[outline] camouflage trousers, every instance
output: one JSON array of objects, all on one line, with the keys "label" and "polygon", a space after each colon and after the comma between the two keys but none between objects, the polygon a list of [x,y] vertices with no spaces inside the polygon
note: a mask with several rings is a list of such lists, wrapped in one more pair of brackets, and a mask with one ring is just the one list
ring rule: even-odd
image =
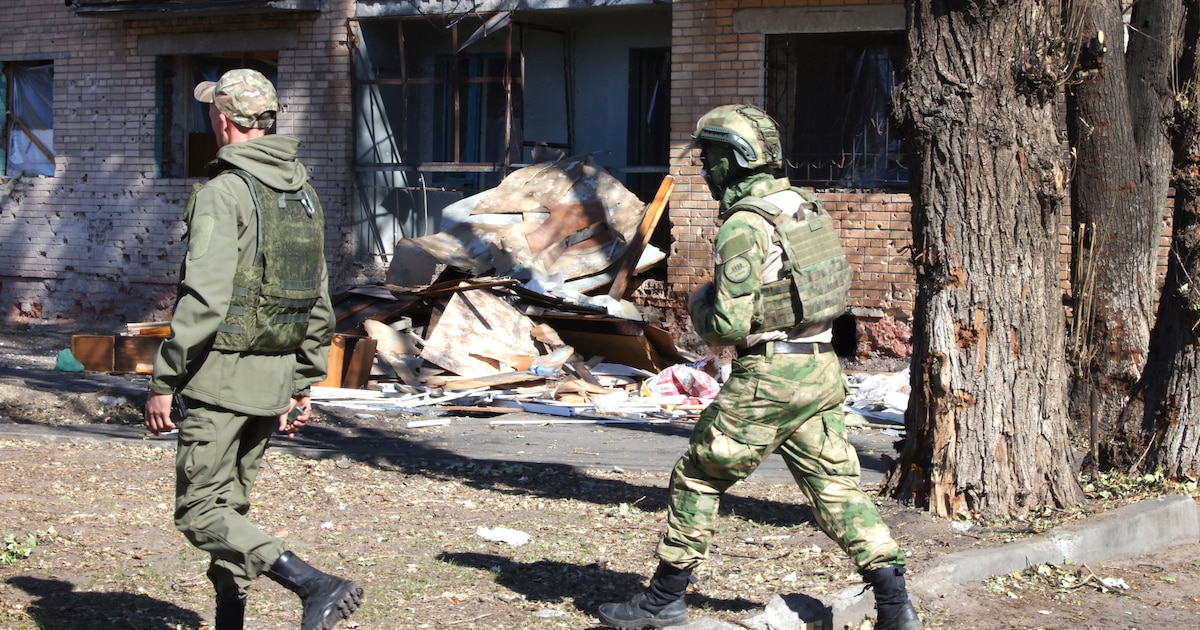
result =
[{"label": "camouflage trousers", "polygon": [[794,479],[811,504],[818,527],[850,555],[860,573],[891,564],[903,565],[906,558],[871,499],[861,489],[857,453],[847,439],[842,405],[846,392],[845,380],[835,353],[812,354],[747,355],[734,362],[731,375],[714,402],[704,411],[692,433],[688,450],[675,466],[671,475],[668,527],[657,548],[656,556],[666,563],[681,569],[693,568],[705,559],[713,535],[720,498],[733,484],[749,476],[774,450],[779,449]]}]

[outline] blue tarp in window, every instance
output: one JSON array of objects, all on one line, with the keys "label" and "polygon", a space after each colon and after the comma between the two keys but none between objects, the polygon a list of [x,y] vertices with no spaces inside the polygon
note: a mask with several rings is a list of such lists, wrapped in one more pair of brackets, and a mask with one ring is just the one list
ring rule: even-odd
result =
[{"label": "blue tarp in window", "polygon": [[16,65],[13,74],[13,83],[9,88],[12,92],[12,111],[7,113],[14,119],[10,129],[5,168],[5,175],[12,175],[21,172],[46,176],[54,176],[53,125],[53,64],[47,63],[32,65]]}]

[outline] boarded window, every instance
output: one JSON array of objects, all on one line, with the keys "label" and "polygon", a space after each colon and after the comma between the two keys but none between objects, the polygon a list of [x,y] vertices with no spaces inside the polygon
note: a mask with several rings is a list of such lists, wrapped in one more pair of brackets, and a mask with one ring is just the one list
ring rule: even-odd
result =
[{"label": "boarded window", "polygon": [[768,95],[767,108],[781,125],[788,175],[795,183],[823,188],[878,189],[902,189],[907,187],[908,175],[901,153],[900,142],[889,121],[890,94],[895,84],[894,68],[899,67],[904,54],[903,34],[899,32],[864,32],[860,33],[817,33],[769,35],[767,66]]},{"label": "boarded window", "polygon": [[161,118],[159,141],[159,169],[162,177],[203,177],[205,165],[216,157],[217,147],[208,113],[208,105],[197,102],[193,95],[194,87],[202,81],[215,81],[226,71],[238,68],[252,68],[262,73],[277,86],[277,52],[239,52],[216,55],[182,55],[159,57],[158,62],[158,109]]},{"label": "boarded window", "polygon": [[48,61],[29,62],[5,62],[0,64],[3,70],[0,80],[0,105],[3,109],[4,120],[1,158],[6,176],[12,176],[22,172],[27,175],[54,176],[55,160],[53,137],[53,63]]}]

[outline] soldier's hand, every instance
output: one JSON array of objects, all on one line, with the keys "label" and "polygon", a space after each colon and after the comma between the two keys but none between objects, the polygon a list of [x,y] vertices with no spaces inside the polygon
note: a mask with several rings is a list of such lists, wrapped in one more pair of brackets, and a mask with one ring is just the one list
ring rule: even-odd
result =
[{"label": "soldier's hand", "polygon": [[289,411],[279,416],[279,430],[286,433],[293,438],[297,431],[305,426],[311,415],[311,408],[310,397],[305,396],[298,398],[293,398],[290,402]]},{"label": "soldier's hand", "polygon": [[165,394],[149,393],[144,410],[144,425],[153,435],[157,435],[174,430],[176,426],[171,420],[171,414],[172,394]]}]

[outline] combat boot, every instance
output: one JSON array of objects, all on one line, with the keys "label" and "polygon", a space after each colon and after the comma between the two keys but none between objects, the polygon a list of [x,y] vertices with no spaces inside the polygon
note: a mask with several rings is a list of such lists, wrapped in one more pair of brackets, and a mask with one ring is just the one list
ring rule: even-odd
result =
[{"label": "combat boot", "polygon": [[877,618],[874,626],[874,630],[923,630],[923,625],[908,596],[904,578],[905,568],[898,565],[888,565],[864,573],[863,578],[873,587],[876,604]]},{"label": "combat boot", "polygon": [[332,630],[340,620],[348,619],[361,603],[364,590],[352,581],[326,574],[307,564],[289,551],[285,551],[266,573],[269,578],[300,596],[303,606],[301,630]]},{"label": "combat boot", "polygon": [[647,627],[657,629],[686,624],[688,619],[684,595],[687,587],[692,581],[691,570],[681,570],[664,563],[660,563],[646,590],[633,596],[629,601],[603,604],[599,607],[599,618],[607,625],[618,630],[642,630]]},{"label": "combat boot", "polygon": [[213,630],[243,630],[246,602],[245,598],[217,596]]}]

